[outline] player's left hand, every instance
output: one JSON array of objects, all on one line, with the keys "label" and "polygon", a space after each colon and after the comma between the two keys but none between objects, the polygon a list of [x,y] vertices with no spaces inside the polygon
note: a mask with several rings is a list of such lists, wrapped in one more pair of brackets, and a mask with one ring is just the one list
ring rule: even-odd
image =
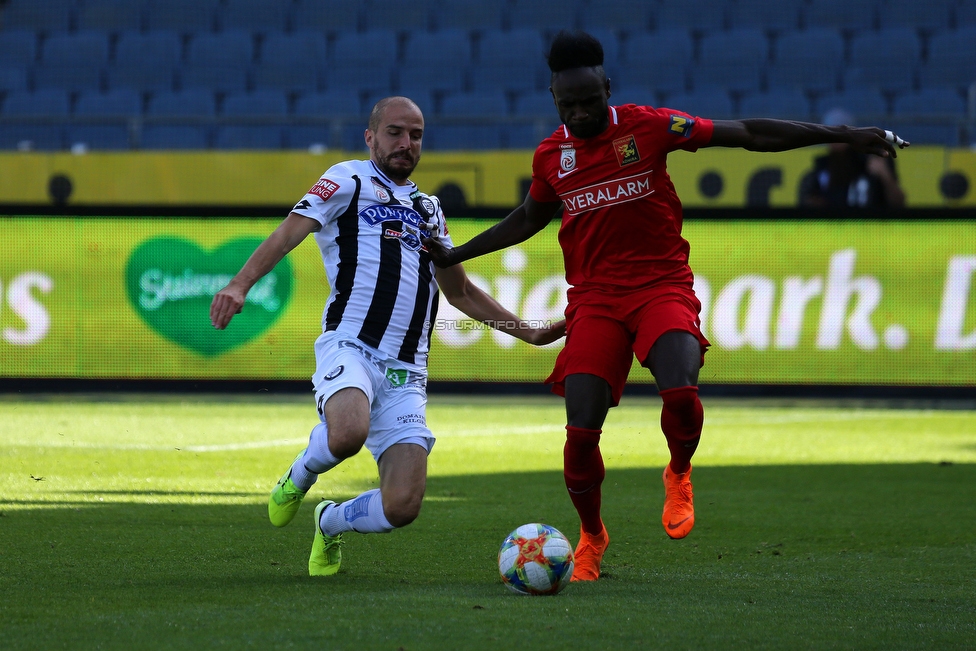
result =
[{"label": "player's left hand", "polygon": [[892,132],[875,127],[850,128],[851,137],[849,144],[858,152],[893,158],[897,157],[896,147],[903,150],[911,144]]},{"label": "player's left hand", "polygon": [[241,313],[245,298],[245,294],[229,285],[221,290],[215,295],[210,308],[210,317],[213,327],[219,330],[225,329],[235,314]]},{"label": "player's left hand", "polygon": [[553,342],[565,336],[566,328],[566,323],[564,319],[553,323],[544,328],[533,329],[525,339],[526,342],[537,346],[542,346]]}]

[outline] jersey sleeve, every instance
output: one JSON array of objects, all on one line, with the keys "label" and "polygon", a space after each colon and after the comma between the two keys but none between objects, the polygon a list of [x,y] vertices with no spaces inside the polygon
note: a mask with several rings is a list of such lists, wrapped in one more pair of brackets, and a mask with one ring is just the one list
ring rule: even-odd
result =
[{"label": "jersey sleeve", "polygon": [[694,152],[699,148],[707,145],[711,140],[714,128],[712,120],[691,115],[681,111],[666,108],[652,109],[647,107],[648,117],[656,137],[663,139],[668,145],[668,151],[683,150]]},{"label": "jersey sleeve", "polygon": [[322,227],[347,209],[355,193],[356,183],[354,179],[339,175],[331,169],[321,177],[293,208],[292,212],[316,220]]},{"label": "jersey sleeve", "polygon": [[547,180],[547,175],[544,154],[542,153],[544,148],[541,146],[536,149],[533,157],[532,168],[532,176],[529,194],[535,201],[542,203],[558,202],[560,199],[558,195]]}]

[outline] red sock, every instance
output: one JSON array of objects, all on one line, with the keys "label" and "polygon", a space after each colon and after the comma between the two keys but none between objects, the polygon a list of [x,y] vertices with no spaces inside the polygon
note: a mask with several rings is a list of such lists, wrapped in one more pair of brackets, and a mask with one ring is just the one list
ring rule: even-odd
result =
[{"label": "red sock", "polygon": [[670,467],[672,472],[679,474],[687,471],[700,439],[703,422],[703,408],[698,396],[698,386],[687,386],[659,391],[664,402],[661,418],[661,426],[667,441],[671,456]]},{"label": "red sock", "polygon": [[564,448],[564,478],[571,499],[579,515],[583,531],[589,534],[598,535],[604,529],[601,517],[601,485],[606,473],[599,447],[599,442],[602,430],[593,430],[567,426],[567,439]]}]

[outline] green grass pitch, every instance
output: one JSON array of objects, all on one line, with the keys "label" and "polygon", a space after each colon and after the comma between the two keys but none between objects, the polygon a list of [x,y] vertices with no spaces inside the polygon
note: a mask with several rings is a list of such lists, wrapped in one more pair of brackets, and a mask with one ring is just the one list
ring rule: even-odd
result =
[{"label": "green grass pitch", "polygon": [[488,398],[430,397],[429,422],[436,435],[425,507],[415,524],[385,536],[348,534],[341,574],[313,579],[306,573],[313,505],[320,497],[347,498],[377,484],[375,465],[365,451],[319,479],[294,523],[278,530],[267,522],[267,493],[304,443],[317,416],[310,396],[246,398],[130,396],[0,399],[0,648],[7,649],[506,649],[976,649],[976,411],[873,408],[811,403],[763,404],[705,399],[706,429],[695,462],[696,527],[687,539],[672,542],[661,529],[661,469],[667,458],[656,399],[629,398],[608,417],[602,446],[607,468],[604,518],[612,539],[600,582],[571,585],[556,597],[520,597],[509,592],[498,579],[495,556],[504,537],[519,524],[536,521],[552,524],[577,541],[579,525],[561,480],[563,407],[559,398]]}]

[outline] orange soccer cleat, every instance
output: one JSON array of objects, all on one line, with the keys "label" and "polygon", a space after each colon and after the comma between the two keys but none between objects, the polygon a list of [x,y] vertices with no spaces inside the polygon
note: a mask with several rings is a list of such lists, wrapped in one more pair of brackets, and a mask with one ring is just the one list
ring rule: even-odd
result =
[{"label": "orange soccer cleat", "polygon": [[596,581],[600,575],[600,568],[603,556],[609,545],[609,537],[605,526],[599,535],[590,535],[581,530],[580,540],[574,554],[574,570],[570,581]]},{"label": "orange soccer cleat", "polygon": [[688,535],[695,524],[692,485],[690,480],[691,472],[691,466],[684,474],[672,473],[669,465],[664,468],[663,479],[665,490],[665,499],[662,518],[662,523],[668,536],[674,539],[680,539]]}]

